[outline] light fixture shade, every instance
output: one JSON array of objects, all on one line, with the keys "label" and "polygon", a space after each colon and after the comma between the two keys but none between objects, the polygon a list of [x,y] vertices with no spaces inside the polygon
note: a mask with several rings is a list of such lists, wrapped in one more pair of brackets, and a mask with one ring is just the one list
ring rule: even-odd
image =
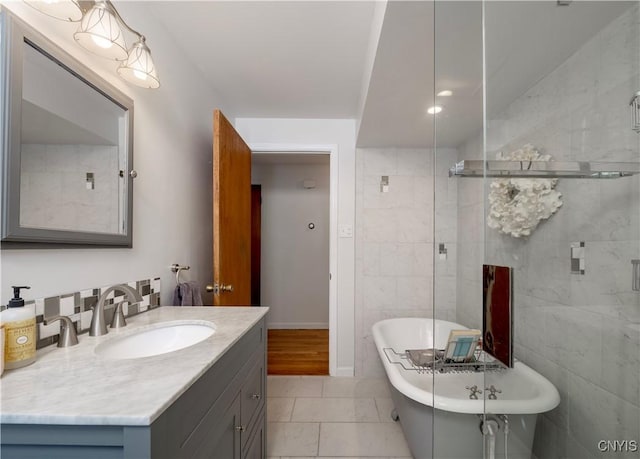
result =
[{"label": "light fixture shade", "polygon": [[27,4],[41,12],[51,17],[62,20],[72,22],[79,22],[82,18],[82,12],[76,0],[24,0]]},{"label": "light fixture shade", "polygon": [[119,61],[127,59],[127,54],[126,45],[123,32],[115,16],[106,3],[98,2],[95,6],[84,15],[80,23],[80,27],[74,35],[75,40],[82,46],[89,51],[103,57]]},{"label": "light fixture shade", "polygon": [[128,82],[141,87],[154,89],[159,87],[160,84],[155,66],[150,51],[145,42],[143,37],[133,45],[129,51],[127,60],[121,64],[117,70],[120,76]]}]

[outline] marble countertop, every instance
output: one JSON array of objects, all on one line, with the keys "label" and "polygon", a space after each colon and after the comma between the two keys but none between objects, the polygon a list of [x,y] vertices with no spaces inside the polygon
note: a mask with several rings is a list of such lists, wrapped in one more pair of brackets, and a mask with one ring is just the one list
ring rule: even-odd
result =
[{"label": "marble countertop", "polygon": [[[221,357],[229,348],[267,313],[267,307],[242,307],[224,308],[202,307],[161,307],[127,319],[127,327],[100,337],[91,337],[85,334],[79,336],[79,345],[68,348],[47,347],[39,350],[34,364],[18,369],[5,371],[0,380],[1,401],[0,410],[0,422],[8,424],[121,425],[149,425]],[[190,347],[162,355],[126,360],[109,360],[98,356],[93,352],[96,345],[117,336],[126,335],[137,329],[150,328],[159,323],[173,320],[203,320],[213,322],[217,329],[212,336]]]}]

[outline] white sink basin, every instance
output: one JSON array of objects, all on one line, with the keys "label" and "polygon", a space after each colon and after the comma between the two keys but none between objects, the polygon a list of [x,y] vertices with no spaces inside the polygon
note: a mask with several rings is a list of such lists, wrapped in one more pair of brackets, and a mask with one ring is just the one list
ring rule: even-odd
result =
[{"label": "white sink basin", "polygon": [[158,324],[151,328],[147,328],[127,335],[110,339],[97,345],[94,351],[99,356],[110,359],[132,359],[153,356],[172,352],[192,346],[210,337],[215,331],[215,323],[203,321],[172,321]]}]

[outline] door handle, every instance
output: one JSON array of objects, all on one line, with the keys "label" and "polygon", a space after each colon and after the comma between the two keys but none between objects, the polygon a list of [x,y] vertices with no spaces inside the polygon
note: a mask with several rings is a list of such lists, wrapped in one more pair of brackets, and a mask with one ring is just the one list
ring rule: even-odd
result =
[{"label": "door handle", "polygon": [[222,284],[222,285],[215,283],[217,284],[211,285],[207,285],[206,287],[206,291],[208,292],[212,292],[216,295],[217,295],[223,292],[233,292],[234,288],[232,284],[226,285]]}]

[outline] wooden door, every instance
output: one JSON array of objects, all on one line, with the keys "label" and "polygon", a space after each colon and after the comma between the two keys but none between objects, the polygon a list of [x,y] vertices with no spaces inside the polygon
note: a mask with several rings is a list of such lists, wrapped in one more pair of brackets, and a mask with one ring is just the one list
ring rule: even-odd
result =
[{"label": "wooden door", "polygon": [[213,246],[214,306],[251,306],[251,150],[220,111],[214,110],[213,182]]}]

